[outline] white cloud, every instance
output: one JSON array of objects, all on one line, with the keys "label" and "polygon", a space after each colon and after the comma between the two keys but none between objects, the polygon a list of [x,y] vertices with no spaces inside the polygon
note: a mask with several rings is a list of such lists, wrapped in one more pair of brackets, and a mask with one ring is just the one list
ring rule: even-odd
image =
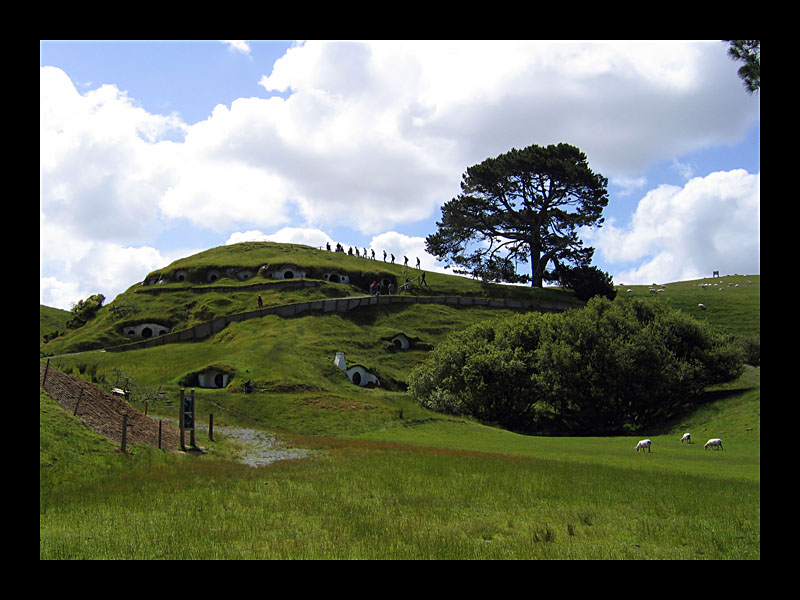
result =
[{"label": "white cloud", "polygon": [[[125,222],[132,241],[165,218],[186,218],[207,229],[226,230],[242,225],[269,228],[286,223],[296,209],[311,227],[345,226],[369,234],[430,218],[441,204],[457,193],[460,176],[468,166],[514,147],[562,142],[573,143],[586,152],[594,169],[627,186],[640,184],[644,168],[705,146],[738,140],[757,116],[757,105],[742,89],[722,43],[697,44],[673,42],[605,43],[503,41],[307,42],[289,49],[260,84],[267,90],[291,91],[287,98],[239,98],[228,106],[218,105],[205,121],[188,126],[175,116],[151,115],[111,84],[80,95],[65,73],[52,67],[42,68],[42,203],[50,216],[57,211],[85,236],[114,232],[113,222]],[[180,143],[168,141],[171,130],[185,135]]]},{"label": "white cloud", "polygon": [[251,49],[249,45],[246,41],[242,40],[222,40],[222,43],[228,45],[229,49],[233,51],[239,52],[249,57],[251,54]]},{"label": "white cloud", "polygon": [[688,162],[679,161],[678,159],[673,159],[672,164],[672,170],[678,173],[683,179],[688,181],[690,179],[694,176],[695,167],[692,163]]},{"label": "white cloud", "polygon": [[586,243],[595,247],[600,257],[612,265],[621,265],[612,274],[617,283],[640,284],[686,280],[710,276],[712,272],[749,274],[760,272],[760,174],[750,174],[743,170],[726,171],[692,179],[683,187],[661,186],[647,193],[641,200],[628,225],[619,228],[614,221],[607,222],[602,228],[584,232]]},{"label": "white cloud", "polygon": [[637,190],[643,189],[647,183],[647,178],[643,176],[637,177],[629,177],[622,176],[613,178],[610,183],[622,189],[618,192],[620,196],[629,196]]},{"label": "white cloud", "polygon": [[162,267],[179,256],[168,257],[151,247],[129,247],[109,242],[78,241],[67,236],[61,237],[53,227],[44,227],[41,232],[40,258],[49,275],[40,276],[40,304],[68,310],[77,302],[93,294],[102,293],[108,303],[135,283],[142,280],[148,272]]},{"label": "white cloud", "polygon": [[408,257],[408,265],[416,268],[416,261],[419,257],[421,270],[434,271],[453,274],[437,264],[436,258],[427,253],[425,249],[425,237],[411,236],[392,231],[374,236],[371,241],[369,247],[375,250],[376,260],[383,260],[383,250],[387,252],[387,262],[391,261],[391,254],[395,254],[395,264],[404,264],[404,257]]},{"label": "white cloud", "polygon": [[[424,238],[391,238],[393,230],[434,217],[440,205],[458,193],[461,175],[467,167],[515,147],[563,142],[574,144],[586,153],[593,168],[631,191],[641,184],[645,168],[703,148],[738,141],[758,116],[758,99],[744,94],[724,43],[640,42],[607,43],[503,41],[380,41],[376,42],[306,42],[292,47],[260,81],[265,90],[288,92],[287,97],[243,98],[216,107],[206,120],[188,126],[175,115],[149,114],[126,92],[107,84],[80,94],[66,72],[47,66],[40,70],[40,171],[42,234],[57,238],[58,252],[42,252],[42,278],[54,277],[55,264],[65,269],[42,287],[93,293],[100,282],[89,268],[77,268],[89,248],[123,256],[122,248],[137,249],[134,282],[152,269],[147,249],[173,221],[184,220],[200,228],[218,232],[276,231],[314,230],[344,227],[374,237],[376,254],[384,248],[434,268],[435,262],[424,255]],[[609,226],[602,230],[605,239],[624,238],[630,249],[607,251],[633,255],[645,238]],[[115,280],[126,269],[100,261]],[[230,49],[246,53],[249,45],[228,39]],[[673,190],[664,190],[652,200],[673,198]],[[654,268],[656,252],[643,268]]]},{"label": "white cloud", "polygon": [[318,229],[308,228],[285,227],[272,234],[266,234],[258,230],[250,230],[231,234],[225,244],[228,245],[250,241],[268,241],[280,243],[302,244],[318,248],[324,248],[326,243],[335,243],[326,233]]},{"label": "white cloud", "polygon": [[40,73],[40,175],[41,190],[40,208],[50,220],[77,236],[87,239],[110,239],[134,242],[160,229],[158,205],[159,197],[173,180],[170,171],[159,159],[167,142],[157,143],[167,132],[185,127],[176,116],[152,115],[140,108],[114,86],[106,84],[81,96],[68,78],[59,68],[43,67]]}]

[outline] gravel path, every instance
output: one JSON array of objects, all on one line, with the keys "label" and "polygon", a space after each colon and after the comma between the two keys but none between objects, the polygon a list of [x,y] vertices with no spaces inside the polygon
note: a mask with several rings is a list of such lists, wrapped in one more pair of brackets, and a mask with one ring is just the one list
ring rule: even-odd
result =
[{"label": "gravel path", "polygon": [[[310,451],[303,449],[282,447],[278,439],[274,434],[252,429],[228,427],[215,427],[215,432],[219,432],[229,437],[234,438],[242,442],[244,447],[242,456],[240,458],[241,462],[253,467],[264,466],[280,460],[298,459],[310,456]],[[207,431],[207,427],[200,425],[198,429]]]}]

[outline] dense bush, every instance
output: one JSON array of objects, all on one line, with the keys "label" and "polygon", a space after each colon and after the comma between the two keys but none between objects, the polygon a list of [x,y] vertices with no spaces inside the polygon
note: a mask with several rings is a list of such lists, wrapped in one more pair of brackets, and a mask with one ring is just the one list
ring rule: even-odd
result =
[{"label": "dense bush", "polygon": [[744,354],[745,360],[744,358],[745,363],[754,366],[760,366],[760,334],[753,334],[745,336],[738,341]]},{"label": "dense bush", "polygon": [[731,380],[742,374],[742,350],[701,323],[676,310],[646,300],[616,301],[595,297],[583,308],[556,314],[531,313],[479,324],[453,335],[433,350],[428,360],[410,373],[409,391],[425,407],[445,413],[467,415],[517,431],[556,434],[617,434],[630,432],[662,422],[697,399],[708,385]]},{"label": "dense bush", "polygon": [[573,290],[576,296],[581,300],[586,301],[595,296],[602,296],[612,300],[617,296],[612,277],[598,268],[589,266],[584,266],[571,269],[562,267],[559,271],[560,282],[564,288]]},{"label": "dense bush", "polygon": [[85,325],[88,320],[94,317],[96,312],[102,305],[105,299],[104,295],[100,294],[96,294],[80,301],[72,307],[71,312],[74,316],[65,325],[71,329],[76,329]]}]

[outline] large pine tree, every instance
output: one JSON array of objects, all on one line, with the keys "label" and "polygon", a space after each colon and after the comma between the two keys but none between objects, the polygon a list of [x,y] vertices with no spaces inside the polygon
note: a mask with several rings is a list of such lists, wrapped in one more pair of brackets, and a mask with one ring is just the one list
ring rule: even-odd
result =
[{"label": "large pine tree", "polygon": [[[576,234],[580,226],[598,226],[603,223],[602,210],[607,204],[607,179],[589,169],[586,155],[574,146],[562,143],[545,147],[533,145],[521,150],[514,149],[468,168],[462,177],[461,194],[442,206],[442,220],[437,223],[438,231],[426,238],[427,251],[441,260],[453,264],[455,272],[469,274],[487,281],[522,282],[531,281],[531,285],[541,287],[544,280],[556,280],[559,267],[582,267],[590,264],[594,249],[585,247]],[[517,273],[517,263],[530,261],[531,275]],[[556,267],[551,271],[546,270],[550,262]]]}]

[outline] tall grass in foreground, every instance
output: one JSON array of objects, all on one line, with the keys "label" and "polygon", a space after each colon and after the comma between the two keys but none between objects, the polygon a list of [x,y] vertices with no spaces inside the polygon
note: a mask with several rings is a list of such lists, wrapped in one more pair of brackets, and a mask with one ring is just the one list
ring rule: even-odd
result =
[{"label": "tall grass in foreground", "polygon": [[372,442],[319,440],[326,452],[310,460],[288,461],[257,469],[210,458],[175,457],[144,449],[110,478],[81,487],[43,492],[40,497],[40,558],[45,559],[528,559],[691,559],[760,559],[760,485],[756,482],[466,452],[426,449]]}]

